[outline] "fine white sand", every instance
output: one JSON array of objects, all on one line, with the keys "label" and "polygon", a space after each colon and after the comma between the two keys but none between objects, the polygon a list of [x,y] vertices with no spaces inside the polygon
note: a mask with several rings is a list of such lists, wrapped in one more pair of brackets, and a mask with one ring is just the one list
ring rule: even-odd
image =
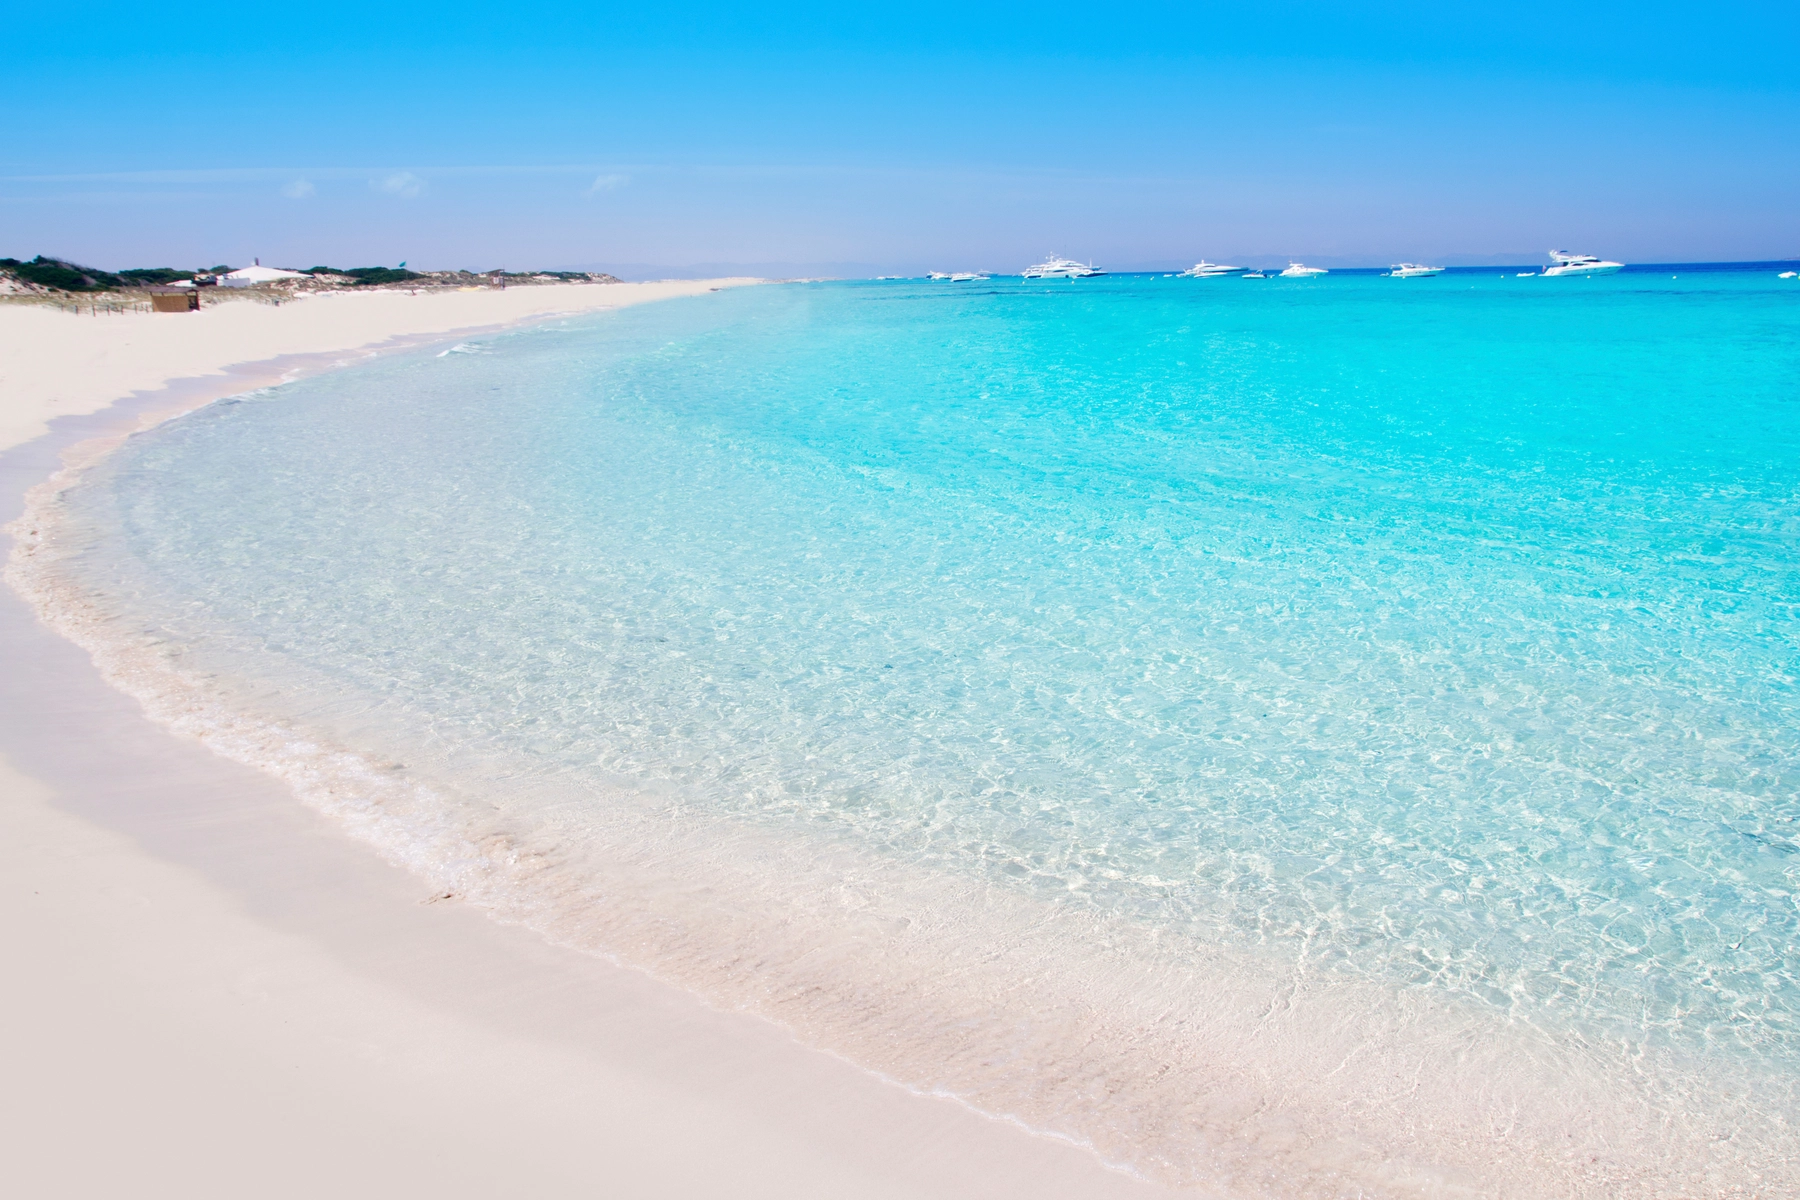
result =
[{"label": "fine white sand", "polygon": [[[551,946],[456,903],[430,903],[424,887],[299,804],[279,783],[155,727],[70,644],[51,634],[9,590],[0,604],[0,1018],[0,1193],[36,1197],[140,1196],[1095,1197],[1167,1194],[1104,1166],[1085,1150],[892,1086],[749,1015],[717,1012],[643,975]],[[18,515],[23,492],[51,474],[63,449],[291,373],[357,360],[363,347],[705,290],[719,282],[522,288],[501,292],[330,296],[273,306],[236,303],[193,314],[79,317],[45,308],[0,307],[0,522]]]},{"label": "fine white sand", "polygon": [[96,411],[133,392],[159,388],[171,380],[216,375],[226,367],[298,355],[339,354],[398,339],[497,326],[554,314],[602,310],[755,282],[737,279],[596,285],[545,285],[471,291],[319,293],[274,304],[231,298],[193,313],[75,315],[44,305],[0,306],[0,449],[44,433],[51,418]]}]

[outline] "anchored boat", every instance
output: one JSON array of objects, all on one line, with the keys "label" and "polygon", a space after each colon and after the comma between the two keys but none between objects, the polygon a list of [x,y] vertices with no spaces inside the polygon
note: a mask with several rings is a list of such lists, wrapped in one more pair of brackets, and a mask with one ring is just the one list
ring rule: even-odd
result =
[{"label": "anchored boat", "polygon": [[1189,278],[1214,278],[1235,276],[1243,273],[1245,269],[1240,267],[1210,263],[1202,260],[1188,270],[1180,273],[1178,277]]},{"label": "anchored boat", "polygon": [[1624,263],[1602,260],[1593,255],[1567,253],[1552,249],[1549,253],[1555,265],[1544,269],[1542,275],[1546,277],[1575,276],[1592,276],[1610,274],[1622,270]]},{"label": "anchored boat", "polygon": [[1058,256],[1052,256],[1044,262],[1026,268],[1022,274],[1027,279],[1066,278],[1071,280],[1098,276],[1106,274],[1105,270],[1094,267],[1091,263],[1084,264]]}]

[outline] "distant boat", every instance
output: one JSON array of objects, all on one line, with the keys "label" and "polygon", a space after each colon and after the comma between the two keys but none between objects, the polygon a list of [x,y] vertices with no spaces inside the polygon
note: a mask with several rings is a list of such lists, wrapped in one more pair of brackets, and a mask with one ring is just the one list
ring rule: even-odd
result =
[{"label": "distant boat", "polygon": [[1778,278],[1785,279],[1792,279],[1800,276],[1800,273],[1792,271],[1779,273]]},{"label": "distant boat", "polygon": [[1624,264],[1600,259],[1593,255],[1573,254],[1552,250],[1548,253],[1556,264],[1543,270],[1541,274],[1547,277],[1576,276],[1592,276],[1610,274],[1622,270]]},{"label": "distant boat", "polygon": [[1259,270],[1252,270],[1244,273],[1238,278],[1251,279],[1265,279],[1270,276]]},{"label": "distant boat", "polygon": [[1090,264],[1084,264],[1058,256],[1053,256],[1044,262],[1027,268],[1022,273],[1025,279],[1064,278],[1071,280],[1105,275],[1105,271]]},{"label": "distant boat", "polygon": [[1327,274],[1329,269],[1308,267],[1300,263],[1290,261],[1289,266],[1278,274],[1283,278],[1311,278]]},{"label": "distant boat", "polygon": [[961,283],[986,280],[988,276],[982,273],[959,272],[949,275],[948,281],[954,283]]},{"label": "distant boat", "polygon": [[1445,271],[1445,267],[1433,267],[1410,263],[1400,263],[1393,265],[1388,273],[1388,277],[1403,278],[1411,278],[1435,276],[1441,274]]},{"label": "distant boat", "polygon": [[950,274],[944,272],[932,271],[927,274],[926,278],[935,281],[942,281],[950,279]]},{"label": "distant boat", "polygon": [[1188,270],[1180,273],[1180,277],[1189,278],[1215,278],[1232,276],[1244,273],[1245,268],[1211,263],[1201,260]]},{"label": "distant boat", "polygon": [[1536,277],[1536,273],[1532,272],[1522,272],[1515,275],[1515,278],[1529,278]]}]

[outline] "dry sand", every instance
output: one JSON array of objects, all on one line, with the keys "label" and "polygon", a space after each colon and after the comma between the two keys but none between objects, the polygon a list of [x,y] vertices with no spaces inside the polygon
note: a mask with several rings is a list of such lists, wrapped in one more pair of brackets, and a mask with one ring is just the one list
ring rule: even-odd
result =
[{"label": "dry sand", "polygon": [[737,279],[596,285],[542,285],[496,290],[420,292],[388,291],[321,293],[272,304],[231,297],[194,313],[74,315],[47,305],[0,306],[0,448],[13,446],[45,432],[51,418],[95,412],[134,392],[160,388],[172,380],[216,375],[228,367],[292,356],[333,355],[409,338],[494,327],[555,314],[603,310],[756,282]]},{"label": "dry sand", "polygon": [[[798,1042],[761,1018],[715,1011],[641,974],[555,947],[455,903],[429,904],[424,885],[342,834],[273,781],[150,724],[132,701],[107,687],[82,653],[41,626],[15,594],[0,599],[0,963],[0,1193],[36,1197],[909,1197],[1152,1197],[1168,1193],[1106,1168],[1086,1151],[977,1114],[948,1099],[916,1096]],[[272,306],[238,302],[194,314],[81,317],[42,308],[0,307],[0,522],[18,515],[23,492],[52,473],[66,447],[296,372],[357,360],[368,347],[704,290],[719,282],[518,288],[503,292],[329,296]]]}]

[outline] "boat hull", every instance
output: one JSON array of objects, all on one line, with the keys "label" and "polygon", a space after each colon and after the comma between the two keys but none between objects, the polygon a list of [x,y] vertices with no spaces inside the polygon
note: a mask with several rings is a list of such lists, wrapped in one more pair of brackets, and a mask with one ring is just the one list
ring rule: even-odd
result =
[{"label": "boat hull", "polygon": [[1545,277],[1588,276],[1608,275],[1616,273],[1623,269],[1623,263],[1599,263],[1595,264],[1575,264],[1547,268],[1540,273]]}]

